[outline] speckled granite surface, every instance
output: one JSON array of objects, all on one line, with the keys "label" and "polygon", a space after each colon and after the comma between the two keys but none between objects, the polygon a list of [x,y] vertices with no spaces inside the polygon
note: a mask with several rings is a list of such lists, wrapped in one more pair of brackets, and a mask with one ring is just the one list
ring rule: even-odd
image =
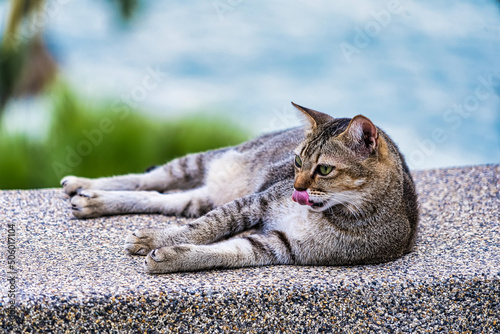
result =
[{"label": "speckled granite surface", "polygon": [[[499,333],[500,327],[500,165],[414,172],[420,197],[422,218],[416,252],[389,264],[357,267],[299,267],[285,266],[151,276],[142,272],[142,258],[126,256],[121,250],[127,231],[176,222],[172,218],[155,215],[140,215],[78,220],[71,218],[68,200],[59,189],[28,191],[0,191],[1,250],[0,325],[7,332],[107,332],[126,333],[181,332],[185,333],[260,332],[312,333],[317,332],[360,332]],[[11,236],[15,231],[15,265],[10,269],[8,262],[9,223]],[[8,295],[11,287],[16,291],[16,303],[11,312]],[[14,286],[7,280],[16,277]],[[11,269],[16,269],[18,274],[10,274]]]}]

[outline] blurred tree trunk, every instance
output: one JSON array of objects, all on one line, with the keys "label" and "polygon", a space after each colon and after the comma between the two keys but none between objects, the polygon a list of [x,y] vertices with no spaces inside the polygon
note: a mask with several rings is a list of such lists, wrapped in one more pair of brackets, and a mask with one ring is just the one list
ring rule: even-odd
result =
[{"label": "blurred tree trunk", "polygon": [[57,67],[55,62],[46,47],[40,35],[31,41],[27,48],[26,61],[20,74],[18,82],[14,85],[13,96],[16,97],[31,96],[42,92],[54,79],[57,71]]},{"label": "blurred tree trunk", "polygon": [[11,9],[4,35],[1,42],[0,49],[0,114],[10,98],[34,95],[42,92],[47,85],[54,79],[57,69],[56,63],[50,55],[43,41],[41,29],[31,22],[33,15],[40,12],[43,8],[44,0],[11,0]]}]

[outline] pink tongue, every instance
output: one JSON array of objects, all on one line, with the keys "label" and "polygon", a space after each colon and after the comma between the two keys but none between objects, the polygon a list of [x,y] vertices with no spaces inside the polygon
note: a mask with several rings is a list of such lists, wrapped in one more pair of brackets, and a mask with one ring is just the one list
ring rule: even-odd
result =
[{"label": "pink tongue", "polygon": [[299,203],[301,205],[306,205],[311,206],[314,204],[309,201],[309,197],[307,191],[299,191],[295,190],[292,196],[292,200],[295,202]]}]

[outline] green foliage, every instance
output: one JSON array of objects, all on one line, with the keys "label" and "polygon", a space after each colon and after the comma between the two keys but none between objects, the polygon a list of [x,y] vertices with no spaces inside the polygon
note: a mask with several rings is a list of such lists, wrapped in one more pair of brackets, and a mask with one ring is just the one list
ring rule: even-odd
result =
[{"label": "green foliage", "polygon": [[248,139],[248,133],[222,116],[208,116],[200,113],[174,119],[156,119],[145,116],[138,111],[123,107],[117,108],[110,103],[93,104],[78,98],[66,88],[58,87],[53,98],[52,122],[46,139],[37,141],[29,138],[24,134],[12,135],[0,132],[0,189],[21,189],[57,187],[61,178],[66,175],[75,175],[87,177],[109,176],[136,172],[141,173],[150,166],[163,164],[174,158],[188,154],[236,144]]}]

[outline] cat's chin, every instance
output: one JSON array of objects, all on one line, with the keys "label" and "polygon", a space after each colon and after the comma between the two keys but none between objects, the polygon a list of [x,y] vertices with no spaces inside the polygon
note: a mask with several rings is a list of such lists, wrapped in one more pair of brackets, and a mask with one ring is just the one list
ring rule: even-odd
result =
[{"label": "cat's chin", "polygon": [[313,205],[309,206],[310,210],[317,212],[322,212],[326,210],[330,207],[328,204],[328,202],[322,202],[320,203],[314,203]]}]

